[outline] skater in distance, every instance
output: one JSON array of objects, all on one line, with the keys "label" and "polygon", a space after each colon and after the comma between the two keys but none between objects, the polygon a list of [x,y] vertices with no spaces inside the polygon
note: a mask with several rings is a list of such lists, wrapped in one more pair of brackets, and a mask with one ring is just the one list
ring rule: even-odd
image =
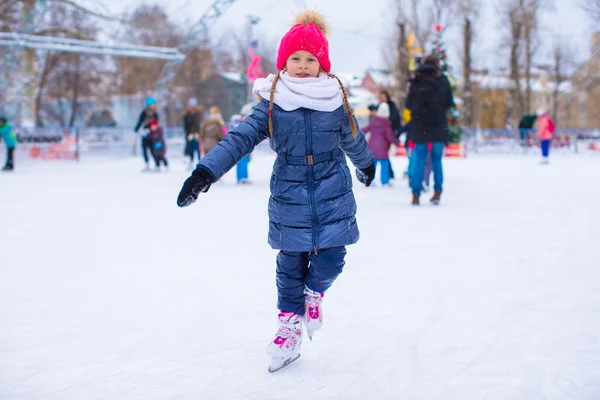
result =
[{"label": "skater in distance", "polygon": [[140,114],[138,121],[134,129],[134,133],[138,133],[139,129],[143,129],[140,135],[142,153],[145,165],[143,172],[146,172],[150,171],[148,153],[149,151],[153,158],[157,167],[159,166],[154,155],[151,141],[149,137],[150,122],[159,120],[157,109],[156,100],[152,97],[147,97],[145,101],[145,107]]},{"label": "skater in distance", "polygon": [[6,163],[2,169],[2,171],[13,171],[14,167],[14,151],[17,142],[17,138],[12,129],[11,125],[5,117],[0,117],[0,141],[4,141],[7,151]]},{"label": "skater in distance", "polygon": [[191,175],[184,183],[177,200],[179,207],[188,206],[262,141],[269,137],[270,146],[277,154],[270,183],[268,242],[272,248],[280,250],[276,259],[276,280],[278,295],[278,329],[267,350],[271,360],[270,371],[275,371],[298,359],[304,331],[311,338],[323,323],[321,304],[324,294],[343,270],[347,245],[356,243],[359,238],[351,174],[346,162],[346,154],[355,166],[358,180],[369,187],[375,175],[374,158],[353,116],[341,81],[331,73],[326,24],[321,14],[306,11],[297,16],[294,24],[281,40],[277,58],[278,74],[256,80],[252,93],[263,98],[251,114],[200,161]]}]

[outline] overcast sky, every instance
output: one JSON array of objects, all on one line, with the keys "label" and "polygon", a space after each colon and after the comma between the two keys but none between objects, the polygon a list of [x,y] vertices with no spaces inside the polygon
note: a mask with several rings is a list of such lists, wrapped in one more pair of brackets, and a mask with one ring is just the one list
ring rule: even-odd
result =
[{"label": "overcast sky", "polygon": [[[315,1],[293,0],[237,0],[213,27],[214,34],[222,34],[229,29],[237,29],[244,24],[248,15],[256,15],[262,18],[255,30],[258,37],[277,42],[287,30],[295,14],[307,7],[315,7],[326,16],[331,27],[330,42],[330,53],[333,71],[361,73],[370,67],[380,68],[385,67],[382,55],[385,46],[395,46],[390,40],[393,34],[393,17],[390,6],[390,0],[327,0]],[[589,56],[591,33],[594,28],[591,20],[576,4],[578,0],[554,0],[555,11],[545,13],[542,17],[540,36],[545,45],[539,52],[539,60],[547,59],[555,38],[559,37],[574,46],[574,57],[579,62]],[[477,38],[474,55],[478,56],[475,61],[476,67],[486,67],[493,70],[508,65],[508,57],[499,50],[502,37],[507,33],[498,20],[498,11],[505,0],[479,0],[483,5],[481,15],[475,26]],[[153,1],[129,0],[76,0],[81,4],[103,12],[117,13],[131,11],[141,4],[156,4],[162,6],[173,20],[185,26],[190,25],[202,15],[214,0],[157,0]],[[449,28],[446,37],[451,65],[459,63],[460,34],[458,23]],[[600,30],[600,22],[596,22],[595,30]]]}]

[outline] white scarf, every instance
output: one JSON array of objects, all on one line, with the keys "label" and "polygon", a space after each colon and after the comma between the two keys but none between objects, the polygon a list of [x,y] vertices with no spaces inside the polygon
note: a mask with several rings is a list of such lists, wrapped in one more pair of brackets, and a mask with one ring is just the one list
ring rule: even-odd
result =
[{"label": "white scarf", "polygon": [[[318,111],[331,112],[339,108],[343,103],[343,98],[340,85],[336,79],[329,78],[326,73],[320,73],[318,77],[314,78],[296,78],[290,77],[286,71],[281,71],[274,95],[274,103],[286,111],[290,111],[302,108],[306,108]],[[270,93],[275,76],[271,74],[266,78],[259,78],[254,83],[253,94],[258,95],[267,100],[270,100]]]}]

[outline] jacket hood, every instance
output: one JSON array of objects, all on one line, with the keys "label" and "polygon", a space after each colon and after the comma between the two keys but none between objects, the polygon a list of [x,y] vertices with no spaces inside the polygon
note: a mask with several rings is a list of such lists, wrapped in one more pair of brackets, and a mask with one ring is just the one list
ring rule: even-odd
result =
[{"label": "jacket hood", "polygon": [[421,64],[416,71],[417,72],[436,72],[441,70],[437,67],[433,65],[429,64]]}]

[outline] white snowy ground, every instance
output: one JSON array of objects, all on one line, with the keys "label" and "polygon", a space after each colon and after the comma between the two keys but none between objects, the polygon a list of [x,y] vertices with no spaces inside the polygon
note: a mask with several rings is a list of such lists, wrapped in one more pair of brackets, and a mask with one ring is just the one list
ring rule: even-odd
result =
[{"label": "white snowy ground", "polygon": [[[231,173],[189,209],[176,208],[175,198],[186,175],[181,158],[174,160],[169,174],[140,174],[140,160],[73,162],[19,165],[16,174],[0,174],[0,399],[20,400],[197,399],[484,399],[489,400],[600,399],[600,157],[555,155],[550,166],[541,166],[534,156],[473,156],[465,160],[445,160],[447,182],[441,206],[409,207],[409,192],[404,180],[389,189],[354,186],[359,205],[360,243],[350,247],[344,272],[324,299],[325,325],[312,342],[305,341],[301,360],[276,374],[268,374],[265,348],[276,329],[275,252],[266,244],[268,187],[272,158],[258,153],[250,164],[254,187],[236,187]],[[405,159],[396,159],[396,173],[403,171]]]}]

